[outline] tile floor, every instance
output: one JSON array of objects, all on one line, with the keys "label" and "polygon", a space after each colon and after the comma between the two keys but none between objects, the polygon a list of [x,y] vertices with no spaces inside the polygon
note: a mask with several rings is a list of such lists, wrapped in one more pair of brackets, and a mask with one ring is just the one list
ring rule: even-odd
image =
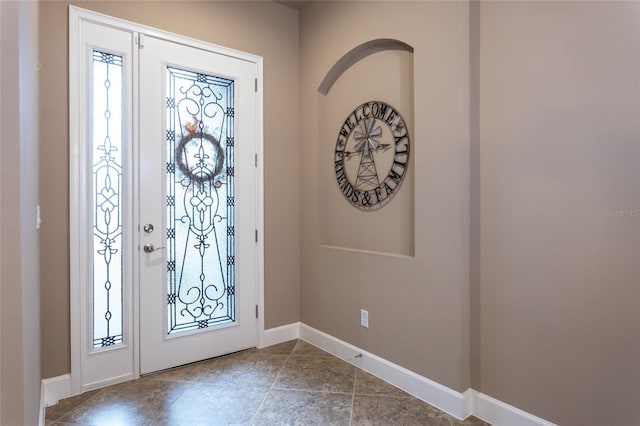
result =
[{"label": "tile floor", "polygon": [[252,349],[144,376],[140,379],[108,387],[63,400],[46,410],[46,426],[76,425],[114,426],[163,425],[171,426],[226,425],[434,425],[443,426],[488,425],[474,417],[462,422],[371,375],[301,340],[294,340],[259,350]]}]

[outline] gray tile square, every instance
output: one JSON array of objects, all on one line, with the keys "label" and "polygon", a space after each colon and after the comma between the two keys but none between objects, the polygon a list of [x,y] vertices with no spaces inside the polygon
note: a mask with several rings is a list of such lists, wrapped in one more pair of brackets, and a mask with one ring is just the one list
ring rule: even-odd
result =
[{"label": "gray tile square", "polygon": [[331,392],[352,393],[355,375],[356,367],[334,357],[317,357],[307,356],[295,357],[292,355],[287,361],[274,384],[274,388],[281,389],[290,389]]},{"label": "gray tile square", "polygon": [[92,397],[69,411],[58,420],[63,422],[96,425],[120,424],[129,425],[149,425],[157,413],[169,407],[173,401],[181,395],[185,387],[181,384],[144,378],[108,387],[100,390]]},{"label": "gray tile square", "polygon": [[259,349],[257,351],[261,353],[275,354],[282,355],[288,355],[292,352],[298,341],[299,340],[296,339]]},{"label": "gray tile square", "polygon": [[63,399],[58,402],[58,404],[47,407],[45,411],[45,418],[52,421],[59,420],[63,416],[76,407],[96,395],[101,390],[95,390],[93,391],[89,391],[82,394]]},{"label": "gray tile square", "polygon": [[355,393],[365,395],[377,395],[396,396],[409,397],[410,395],[400,389],[381,379],[358,368],[356,375]]},{"label": "gray tile square", "polygon": [[254,419],[253,425],[265,426],[288,425],[294,426],[333,425],[349,425],[351,410],[352,396],[348,394],[342,394],[288,390],[275,390],[270,391],[261,408]]},{"label": "gray tile square", "polygon": [[167,407],[159,412],[152,422],[153,426],[207,426],[230,425],[249,425],[267,393],[267,389],[250,388],[246,389],[227,389],[213,384],[192,384],[180,397]]},{"label": "gray tile square", "polygon": [[331,354],[307,342],[302,340],[298,340],[291,354],[293,356],[304,356],[327,357],[334,357]]},{"label": "gray tile square", "polygon": [[401,397],[370,395],[355,395],[354,399],[352,421],[352,425],[373,426],[409,425],[438,426],[452,426],[452,421],[454,418],[430,405],[413,397]]},{"label": "gray tile square", "polygon": [[228,388],[241,388],[252,387],[269,388],[272,384],[283,367],[288,357],[287,355],[274,355],[253,350],[242,352],[214,359],[207,362],[202,365],[198,372],[199,377],[197,381],[215,384]]}]

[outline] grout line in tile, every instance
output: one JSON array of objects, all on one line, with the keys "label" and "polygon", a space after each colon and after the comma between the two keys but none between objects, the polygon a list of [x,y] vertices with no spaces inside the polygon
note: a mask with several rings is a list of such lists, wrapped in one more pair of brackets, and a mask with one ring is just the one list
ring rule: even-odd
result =
[{"label": "grout line in tile", "polygon": [[352,394],[352,399],[351,403],[350,412],[349,426],[351,426],[352,425],[353,417],[354,406],[355,394],[356,387],[357,375],[359,369],[360,368],[356,367],[354,372],[354,376]]},{"label": "grout line in tile", "polygon": [[278,372],[272,383],[254,414],[249,424],[251,425],[255,424],[255,420],[263,405],[270,393],[278,379],[282,371],[285,367],[290,358],[293,351],[295,347],[295,345],[291,350],[282,366]]}]

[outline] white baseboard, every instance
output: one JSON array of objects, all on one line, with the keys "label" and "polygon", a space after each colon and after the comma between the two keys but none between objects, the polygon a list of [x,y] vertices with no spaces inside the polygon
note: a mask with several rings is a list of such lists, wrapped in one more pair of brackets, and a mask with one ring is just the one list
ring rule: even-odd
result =
[{"label": "white baseboard", "polygon": [[[465,411],[465,400],[463,394],[417,374],[409,370],[311,327],[301,323],[300,328],[300,338],[346,361],[351,363],[376,376],[398,387],[408,393],[436,407],[461,420],[472,413]],[[361,353],[362,357],[354,358]]]},{"label": "white baseboard", "polygon": [[555,424],[538,417],[501,401],[474,390],[470,388],[471,403],[472,411],[475,416],[495,426],[508,426],[512,425],[525,426],[556,426]]},{"label": "white baseboard", "polygon": [[59,400],[72,396],[71,387],[71,378],[70,374],[65,374],[63,375],[42,380],[43,405],[46,407],[57,404]]},{"label": "white baseboard", "polygon": [[[475,390],[469,389],[462,393],[456,391],[382,358],[300,322],[300,338],[386,381],[461,420],[473,415],[495,426],[555,426],[554,424]],[[360,353],[362,357],[355,358]]]},{"label": "white baseboard", "polygon": [[259,337],[258,342],[258,348],[261,348],[299,338],[300,322],[289,324],[265,330]]},{"label": "white baseboard", "polygon": [[39,412],[38,426],[44,426],[45,422],[46,412],[45,397],[45,393],[43,384],[41,379],[40,391]]}]

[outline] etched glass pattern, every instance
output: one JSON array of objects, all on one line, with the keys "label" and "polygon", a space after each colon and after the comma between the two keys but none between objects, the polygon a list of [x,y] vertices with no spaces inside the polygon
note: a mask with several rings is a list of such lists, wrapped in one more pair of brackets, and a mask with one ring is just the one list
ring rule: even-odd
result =
[{"label": "etched glass pattern", "polygon": [[235,322],[235,291],[234,272],[235,268],[234,179],[234,81],[227,79],[167,66],[167,97],[166,101],[167,121],[167,162],[166,166],[167,186],[166,204],[167,208],[167,282],[168,334],[192,331]]},{"label": "etched glass pattern", "polygon": [[123,84],[123,57],[94,49],[92,67],[93,76],[92,87],[93,98],[92,111],[92,165],[93,183],[92,187],[93,201],[93,348],[99,348],[122,344],[123,340],[122,292],[123,288],[122,217],[122,192],[123,176],[122,172]]}]

